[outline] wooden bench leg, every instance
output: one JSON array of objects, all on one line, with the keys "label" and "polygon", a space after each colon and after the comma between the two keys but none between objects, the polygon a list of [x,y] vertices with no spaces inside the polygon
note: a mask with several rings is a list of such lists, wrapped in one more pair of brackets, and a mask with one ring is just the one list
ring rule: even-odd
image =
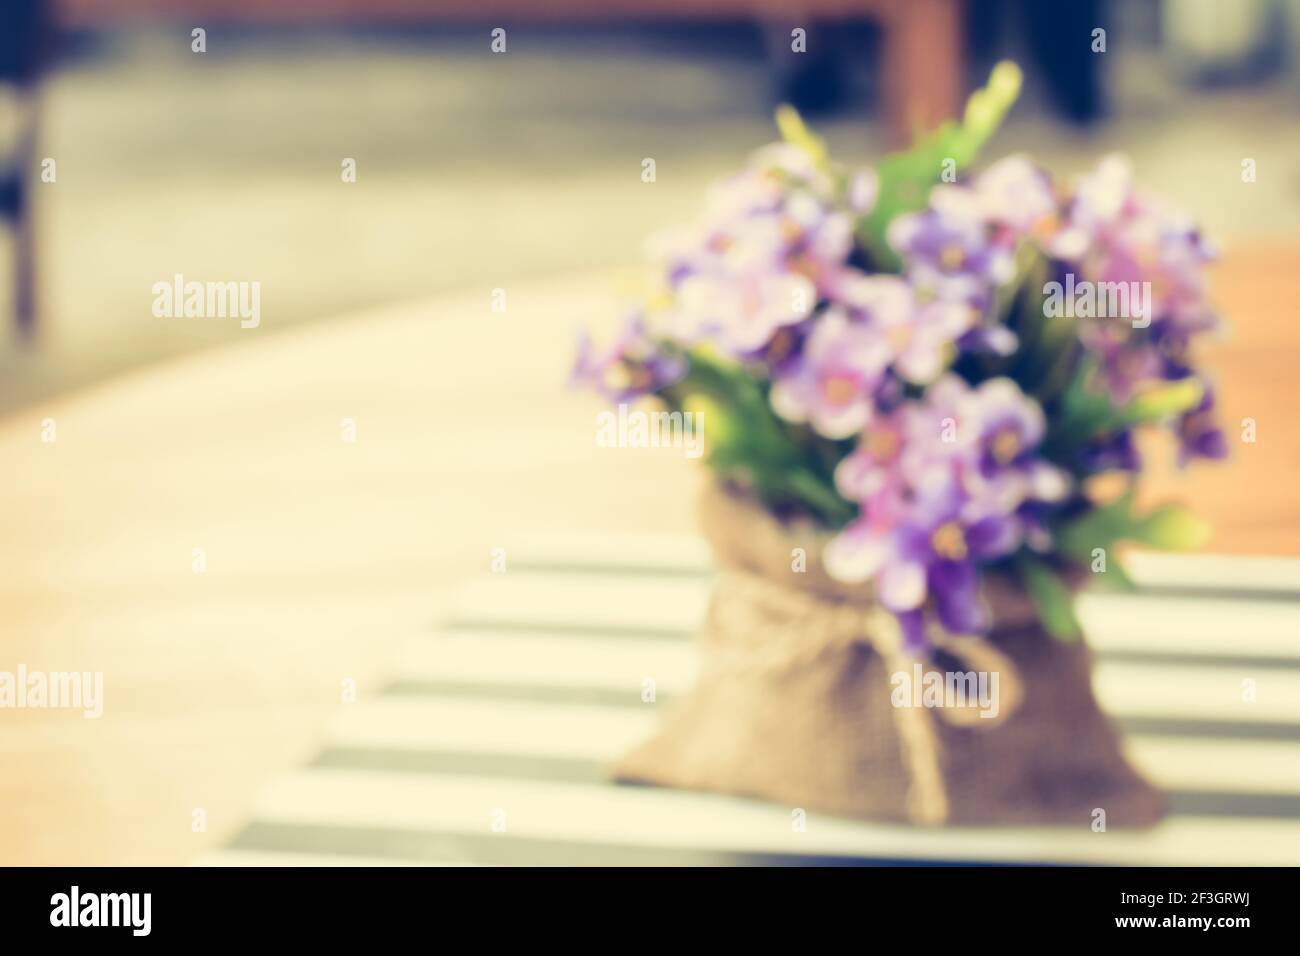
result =
[{"label": "wooden bench leg", "polygon": [[943,121],[957,117],[960,112],[964,71],[962,40],[963,0],[909,0],[890,8],[885,24],[885,75],[886,109],[894,145],[903,146],[911,142],[917,130],[928,131]]},{"label": "wooden bench leg", "polygon": [[17,165],[16,200],[14,213],[15,255],[14,269],[15,285],[14,305],[17,333],[22,340],[30,340],[35,336],[37,317],[36,238],[32,201],[32,186],[36,173],[37,105],[35,89],[25,89],[20,93],[21,129],[17,153]]}]

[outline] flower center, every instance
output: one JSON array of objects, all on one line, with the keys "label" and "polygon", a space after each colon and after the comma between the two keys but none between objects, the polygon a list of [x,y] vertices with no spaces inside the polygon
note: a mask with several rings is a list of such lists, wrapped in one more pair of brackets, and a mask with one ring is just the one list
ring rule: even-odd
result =
[{"label": "flower center", "polygon": [[891,327],[887,332],[887,338],[894,353],[902,352],[909,344],[913,336],[914,327],[909,321]]},{"label": "flower center", "polygon": [[943,248],[940,255],[940,263],[945,270],[954,271],[960,268],[963,264],[965,260],[965,253],[959,245],[951,244]]},{"label": "flower center", "polygon": [[990,446],[993,457],[1000,465],[1006,465],[1014,460],[1021,450],[1021,441],[1017,432],[1012,427],[1007,427],[998,431],[994,436]]},{"label": "flower center", "polygon": [[1049,238],[1060,229],[1059,217],[1054,213],[1047,213],[1037,218],[1030,226],[1030,234],[1041,240]]},{"label": "flower center", "polygon": [[836,374],[825,379],[822,384],[822,390],[825,397],[830,403],[838,405],[846,404],[855,398],[858,392],[857,384],[854,376],[846,374]]},{"label": "flower center", "polygon": [[931,537],[931,545],[937,555],[948,560],[959,561],[966,557],[968,551],[963,530],[956,522],[951,521],[945,523],[935,530]]},{"label": "flower center", "polygon": [[885,463],[893,460],[900,449],[900,442],[896,433],[888,429],[877,429],[868,433],[866,437],[866,446],[868,454],[872,460],[878,463]]}]

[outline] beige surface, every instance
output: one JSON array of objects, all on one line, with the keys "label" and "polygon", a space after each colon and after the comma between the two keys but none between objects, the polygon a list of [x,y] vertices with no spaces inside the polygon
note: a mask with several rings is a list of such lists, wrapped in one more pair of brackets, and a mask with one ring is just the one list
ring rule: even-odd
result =
[{"label": "beige surface", "polygon": [[[509,289],[508,314],[490,312],[489,289],[272,336],[273,314],[237,345],[149,370],[8,419],[0,430],[0,582],[0,669],[103,670],[105,714],[95,721],[69,711],[0,710],[0,863],[177,863],[217,844],[237,826],[259,784],[310,756],[323,724],[340,707],[345,677],[372,688],[397,640],[433,623],[453,585],[487,568],[491,550],[537,532],[686,530],[693,476],[680,451],[602,450],[594,445],[595,400],[562,389],[576,325],[614,314],[613,281],[592,279]],[[43,418],[57,421],[57,443],[41,443]],[[208,832],[191,833],[191,811],[206,810]],[[344,417],[357,422],[356,444],[340,440]],[[207,551],[207,573],[190,570],[195,547]]]}]

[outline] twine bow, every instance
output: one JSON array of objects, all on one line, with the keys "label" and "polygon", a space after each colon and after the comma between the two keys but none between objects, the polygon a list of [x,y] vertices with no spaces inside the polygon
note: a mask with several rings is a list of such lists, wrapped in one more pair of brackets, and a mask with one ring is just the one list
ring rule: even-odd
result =
[{"label": "twine bow", "polygon": [[[710,614],[727,616],[727,633],[748,635],[752,642],[743,648],[730,645],[722,656],[712,647],[711,664],[731,670],[778,671],[813,660],[825,652],[862,643],[880,656],[890,675],[910,668],[918,659],[907,650],[900,625],[894,615],[878,605],[865,606],[800,592],[745,572],[729,572],[727,582],[718,589]],[[940,743],[928,708],[912,706],[893,707],[904,763],[910,775],[906,809],[914,823],[936,826],[948,820],[949,806],[941,768]],[[1015,664],[989,641],[978,635],[950,635],[936,628],[927,635],[930,644],[975,671],[996,672],[1000,675],[1000,706],[996,715],[983,716],[975,705],[933,708],[940,719],[953,726],[997,726],[1018,708],[1024,693]],[[781,627],[770,627],[770,615],[783,618]],[[808,627],[791,627],[792,621],[807,621]],[[762,618],[768,618],[768,626],[754,626]],[[761,641],[753,641],[759,632],[765,636]]]}]

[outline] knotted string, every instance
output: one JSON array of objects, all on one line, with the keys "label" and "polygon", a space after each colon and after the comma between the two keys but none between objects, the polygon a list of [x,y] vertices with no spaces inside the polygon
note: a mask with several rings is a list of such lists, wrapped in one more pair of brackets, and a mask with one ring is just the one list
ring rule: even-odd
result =
[{"label": "knotted string", "polygon": [[[896,616],[877,604],[857,604],[783,587],[761,576],[730,569],[716,592],[709,614],[722,619],[723,634],[751,636],[747,647],[730,642],[724,647],[710,646],[706,666],[729,671],[775,672],[813,661],[826,652],[862,644],[878,653],[890,674],[909,669],[918,658],[907,648]],[[940,825],[948,819],[949,807],[941,767],[941,746],[927,707],[893,707],[903,760],[909,775],[907,810],[914,822],[925,825]],[[972,706],[934,708],[940,719],[954,726],[996,726],[1018,708],[1024,694],[1014,663],[985,638],[977,635],[950,635],[934,627],[927,636],[931,647],[941,650],[972,670],[999,673],[1001,698],[996,715],[985,716]],[[783,620],[780,627],[770,627],[773,616]],[[764,639],[756,642],[752,637],[762,631]],[[808,626],[790,626],[798,620]]]}]

